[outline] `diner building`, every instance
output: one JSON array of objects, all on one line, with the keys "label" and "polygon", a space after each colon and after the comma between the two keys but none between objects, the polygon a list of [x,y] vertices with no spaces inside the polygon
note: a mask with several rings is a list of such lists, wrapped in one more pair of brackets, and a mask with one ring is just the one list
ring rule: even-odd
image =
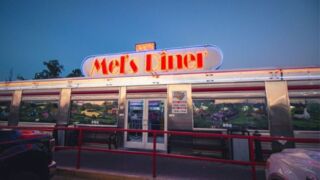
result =
[{"label": "diner building", "polygon": [[[52,127],[56,126],[87,127],[106,127],[130,129],[155,130],[165,130],[222,133],[227,133],[227,129],[246,129],[251,134],[257,130],[261,133],[273,136],[300,137],[320,137],[320,67],[268,68],[243,69],[239,70],[218,70],[222,63],[223,56],[221,51],[218,47],[209,45],[159,50],[141,45],[137,47],[136,51],[116,54],[89,56],[82,62],[82,71],[86,77],[0,82],[0,125]],[[146,149],[152,149],[153,136],[149,133],[129,132],[118,133],[119,147],[123,148]],[[158,134],[156,138],[158,150],[168,151],[174,140],[167,136]],[[104,139],[102,135],[91,133],[91,141]],[[67,143],[69,137],[67,133],[62,133],[62,143]],[[197,139],[193,138],[190,142],[197,143]]]}]

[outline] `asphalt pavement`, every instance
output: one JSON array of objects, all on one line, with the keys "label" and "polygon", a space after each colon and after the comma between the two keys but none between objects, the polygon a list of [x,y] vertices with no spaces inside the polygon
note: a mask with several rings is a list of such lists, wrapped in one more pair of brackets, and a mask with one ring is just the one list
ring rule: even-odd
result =
[{"label": "asphalt pavement", "polygon": [[[225,180],[252,179],[251,174],[251,167],[218,163],[203,161],[167,158],[161,157],[157,157],[157,179],[165,179],[184,180],[188,179],[193,180],[219,180],[223,179]],[[83,151],[81,155],[81,166],[78,172],[84,171],[95,172],[99,172],[109,174],[114,174],[125,177],[132,176],[137,177],[141,177],[141,179],[152,179],[152,158],[147,156],[139,155],[132,155],[101,152],[95,152]],[[77,152],[73,150],[65,150],[61,151],[55,152],[54,158],[57,163],[59,168],[72,170],[76,170],[75,168]],[[64,174],[58,173],[54,180],[69,179],[79,180],[86,179],[93,179],[92,177],[86,176],[72,176],[69,172],[68,179]],[[257,168],[257,179],[261,180],[265,179],[264,168]],[[110,178],[101,178],[105,180]],[[125,179],[124,177],[119,179]]]}]

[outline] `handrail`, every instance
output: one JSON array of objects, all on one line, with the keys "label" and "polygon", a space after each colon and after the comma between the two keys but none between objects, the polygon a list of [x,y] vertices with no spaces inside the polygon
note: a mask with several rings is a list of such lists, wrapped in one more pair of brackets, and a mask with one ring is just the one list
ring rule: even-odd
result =
[{"label": "handrail", "polygon": [[[25,126],[21,127],[13,126],[0,126],[0,129],[22,129],[45,131],[52,131],[63,130],[67,131],[69,130],[78,131],[79,133],[76,146],[56,146],[56,150],[61,150],[72,149],[77,150],[77,157],[76,168],[80,169],[81,155],[82,150],[100,152],[107,152],[127,154],[141,155],[152,156],[152,173],[155,178],[157,175],[156,161],[157,157],[164,157],[184,159],[197,160],[201,160],[213,162],[242,165],[247,166],[251,166],[252,179],[256,180],[256,166],[265,166],[265,162],[256,162],[254,156],[255,152],[254,141],[270,142],[275,141],[282,140],[299,143],[320,143],[320,139],[310,138],[279,137],[263,136],[242,135],[226,134],[220,134],[197,132],[175,131],[147,130],[133,129],[113,128],[109,128],[103,127],[101,128],[89,127],[29,127]],[[176,154],[172,154],[157,152],[156,147],[157,146],[156,137],[159,134],[163,134],[183,136],[188,136],[204,138],[216,138],[231,139],[235,138],[240,139],[247,139],[249,146],[249,161],[234,160],[226,159],[222,159],[207,157],[202,157]],[[92,147],[82,147],[83,139],[83,133],[86,132],[93,132],[91,131],[98,132],[131,132],[148,133],[152,133],[153,137],[153,148],[151,152],[120,150]],[[0,143],[1,145],[5,143]]]}]

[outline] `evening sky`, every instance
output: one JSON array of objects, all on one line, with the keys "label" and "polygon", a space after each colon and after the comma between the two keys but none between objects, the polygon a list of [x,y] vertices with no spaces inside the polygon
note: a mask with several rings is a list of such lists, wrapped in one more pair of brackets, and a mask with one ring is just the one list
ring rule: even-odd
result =
[{"label": "evening sky", "polygon": [[41,72],[44,67],[42,62],[57,58],[65,68],[63,75],[68,74],[72,69],[79,68],[83,59],[90,55],[133,51],[135,43],[153,41],[157,42],[158,49],[165,48],[190,46],[194,45],[211,44],[220,47],[224,55],[224,62],[220,69],[238,69],[272,67],[320,66],[319,42],[320,38],[319,0],[91,0],[5,0],[0,0],[0,82],[8,78],[10,69],[12,69],[14,78],[19,74],[29,79],[33,77],[35,72]]}]

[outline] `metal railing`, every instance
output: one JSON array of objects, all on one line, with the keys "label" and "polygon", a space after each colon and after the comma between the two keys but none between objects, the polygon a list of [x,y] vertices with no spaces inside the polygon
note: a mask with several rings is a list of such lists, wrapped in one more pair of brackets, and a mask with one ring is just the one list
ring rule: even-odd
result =
[{"label": "metal railing", "polygon": [[[136,155],[144,155],[152,157],[152,176],[155,178],[157,175],[157,157],[163,157],[205,161],[240,165],[247,166],[251,166],[251,170],[252,178],[254,180],[256,179],[256,166],[265,166],[266,162],[257,162],[255,159],[255,141],[266,142],[272,142],[281,140],[284,141],[299,143],[320,143],[320,139],[303,138],[283,137],[259,136],[245,135],[223,134],[206,133],[198,132],[167,131],[153,130],[140,130],[132,129],[110,128],[81,127],[28,127],[6,126],[0,126],[0,128],[25,129],[32,130],[47,131],[52,133],[59,130],[66,131],[78,131],[77,141],[77,145],[73,146],[56,146],[55,149],[58,150],[68,150],[70,149],[77,150],[77,156],[75,168],[79,169],[81,162],[81,152],[84,151],[107,152],[116,153]],[[235,138],[248,140],[249,156],[249,161],[236,160],[226,159],[207,157],[196,156],[177,154],[165,153],[157,151],[157,144],[156,140],[157,135],[165,135],[165,134],[169,135],[182,136],[190,136],[198,138],[218,138],[228,140]],[[151,133],[153,137],[153,146],[152,151],[131,151],[124,149],[112,149],[97,147],[83,146],[83,136],[84,132],[98,132],[121,133],[128,133],[132,132],[143,133]]]}]

